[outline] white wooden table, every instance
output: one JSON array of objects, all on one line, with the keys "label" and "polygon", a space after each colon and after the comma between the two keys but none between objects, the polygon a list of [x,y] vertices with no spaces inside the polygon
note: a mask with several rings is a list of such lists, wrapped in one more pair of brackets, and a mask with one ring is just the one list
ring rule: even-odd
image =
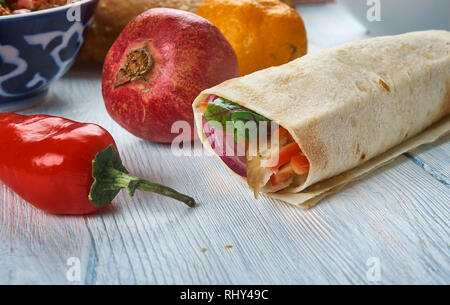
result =
[{"label": "white wooden table", "polygon": [[[360,181],[353,183],[307,212],[263,196],[256,202],[246,186],[242,185],[213,157],[175,157],[171,155],[170,146],[146,142],[131,135],[108,117],[101,96],[100,67],[77,66],[51,88],[50,94],[42,104],[21,112],[27,114],[42,113],[62,116],[79,121],[97,123],[109,130],[116,139],[125,164],[132,173],[171,186],[196,198],[199,204],[195,210],[157,195],[139,193],[131,200],[122,192],[110,208],[97,215],[86,217],[60,217],[48,215],[32,207],[4,186],[0,185],[0,284],[71,284],[135,284],[264,284],[347,283],[450,284],[449,228],[450,176],[450,136],[446,137],[434,144],[425,146],[404,156]],[[359,25],[337,4],[299,7],[309,33],[310,51],[342,42],[367,37],[366,30]],[[81,274],[80,281],[69,282],[67,260],[72,257],[79,258]],[[380,277],[367,276],[368,268],[376,268],[376,262],[380,263]]]}]

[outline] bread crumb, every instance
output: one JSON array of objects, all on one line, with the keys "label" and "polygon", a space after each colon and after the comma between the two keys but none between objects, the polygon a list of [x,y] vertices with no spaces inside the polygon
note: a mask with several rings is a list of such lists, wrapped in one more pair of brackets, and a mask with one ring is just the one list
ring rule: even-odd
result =
[{"label": "bread crumb", "polygon": [[231,245],[226,245],[225,248],[230,249],[234,246]]},{"label": "bread crumb", "polygon": [[208,250],[205,248],[201,248],[200,252],[201,251],[203,253],[204,253]]}]

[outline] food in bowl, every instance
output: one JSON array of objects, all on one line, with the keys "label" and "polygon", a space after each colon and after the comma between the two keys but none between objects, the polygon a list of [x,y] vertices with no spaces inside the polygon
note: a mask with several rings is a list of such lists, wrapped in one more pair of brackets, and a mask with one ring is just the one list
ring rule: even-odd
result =
[{"label": "food in bowl", "polygon": [[53,8],[80,1],[81,0],[0,0],[0,16],[15,14],[20,14],[27,13],[33,11],[45,10],[46,9]]},{"label": "food in bowl", "polygon": [[[52,8],[20,14],[0,15],[0,111],[15,111],[43,100],[50,84],[61,77],[70,67],[74,61],[86,37],[97,2],[97,0],[83,0]],[[0,0],[5,3],[12,0]]]}]

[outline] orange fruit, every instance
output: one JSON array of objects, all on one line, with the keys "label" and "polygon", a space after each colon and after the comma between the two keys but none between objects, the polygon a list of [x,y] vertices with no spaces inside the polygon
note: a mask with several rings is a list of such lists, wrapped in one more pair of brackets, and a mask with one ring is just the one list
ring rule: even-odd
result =
[{"label": "orange fruit", "polygon": [[231,44],[238,58],[239,70],[240,75],[245,75],[261,69],[283,64],[306,54],[307,50],[307,39],[305,27],[302,18],[296,10],[277,0],[206,0],[199,8],[196,13],[210,21],[217,26]]}]

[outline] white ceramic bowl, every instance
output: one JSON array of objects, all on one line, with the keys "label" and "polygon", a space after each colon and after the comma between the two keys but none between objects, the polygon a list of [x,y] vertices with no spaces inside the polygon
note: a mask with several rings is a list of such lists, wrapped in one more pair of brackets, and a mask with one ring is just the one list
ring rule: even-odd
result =
[{"label": "white ceramic bowl", "polygon": [[[399,34],[412,31],[439,29],[450,30],[450,0],[337,0],[341,3],[351,12],[353,16],[369,30],[374,35],[388,35]],[[369,21],[367,17],[368,10],[379,5],[381,21]]]}]

